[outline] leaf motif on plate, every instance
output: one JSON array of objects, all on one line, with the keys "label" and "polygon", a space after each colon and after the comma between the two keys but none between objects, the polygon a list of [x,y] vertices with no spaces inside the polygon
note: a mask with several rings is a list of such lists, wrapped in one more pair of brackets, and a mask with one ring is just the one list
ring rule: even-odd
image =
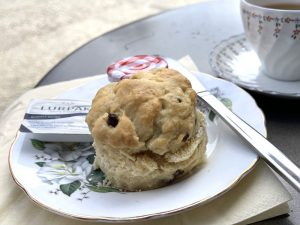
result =
[{"label": "leaf motif on plate", "polygon": [[[227,97],[224,97],[224,93],[222,91],[219,87],[209,88],[209,92],[213,95],[225,105],[228,109],[232,110],[232,100]],[[201,101],[201,98],[198,98],[198,103],[197,101],[198,106],[202,112],[208,115],[208,119],[213,122],[216,116],[216,115],[206,104]]]},{"label": "leaf motif on plate", "polygon": [[98,185],[98,184],[103,182],[105,178],[105,174],[99,169],[95,169],[97,170],[92,170],[90,174],[86,177],[86,179],[89,183],[90,184],[94,186]]},{"label": "leaf motif on plate", "polygon": [[111,187],[101,186],[97,187],[99,186],[86,185],[87,188],[94,192],[106,193],[109,192],[120,192],[120,190],[116,188]]},{"label": "leaf motif on plate", "polygon": [[77,196],[77,191],[81,197],[77,199],[82,201],[87,198],[89,198],[89,192],[93,191],[94,192],[104,193],[111,192],[119,192],[120,190],[110,186],[110,182],[106,178],[104,173],[99,169],[93,170],[92,165],[95,159],[95,152],[90,143],[79,143],[49,142],[45,142],[34,139],[30,140],[34,149],[43,152],[35,155],[35,163],[39,168],[36,175],[45,183],[56,186],[50,193],[57,195],[60,191],[68,196],[75,195],[71,197]]},{"label": "leaf motif on plate", "polygon": [[[228,109],[232,110],[232,101],[228,98],[221,98],[219,99]],[[216,114],[211,110],[210,111],[208,115],[209,118],[212,122],[215,118]]]},{"label": "leaf motif on plate", "polygon": [[89,182],[85,184],[88,189],[94,192],[106,193],[109,192],[120,192],[120,190],[116,188],[110,186],[109,181],[107,181],[104,173],[99,169],[95,169],[97,170],[92,170],[90,174],[88,175],[86,179]]},{"label": "leaf motif on plate", "polygon": [[210,111],[208,115],[209,120],[212,121],[215,119],[216,114],[212,111]]},{"label": "leaf motif on plate", "polygon": [[87,161],[91,164],[93,164],[95,158],[95,154],[91,154],[86,157]]},{"label": "leaf motif on plate", "polygon": [[46,162],[36,162],[34,163],[40,167],[43,167],[44,166]]},{"label": "leaf motif on plate", "polygon": [[44,150],[45,148],[45,143],[42,141],[35,139],[31,139],[32,146],[36,149],[39,150]]},{"label": "leaf motif on plate", "polygon": [[221,98],[220,100],[228,109],[232,110],[232,101],[228,98]]},{"label": "leaf motif on plate", "polygon": [[82,183],[78,180],[74,181],[68,184],[63,184],[59,186],[61,191],[65,194],[69,196],[72,196],[70,195],[76,191],[76,190],[80,188],[81,184]]}]

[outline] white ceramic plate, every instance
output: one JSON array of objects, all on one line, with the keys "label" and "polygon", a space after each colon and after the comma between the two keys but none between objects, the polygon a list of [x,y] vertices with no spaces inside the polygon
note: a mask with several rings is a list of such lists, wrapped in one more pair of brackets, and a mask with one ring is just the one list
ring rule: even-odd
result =
[{"label": "white ceramic plate", "polygon": [[233,36],[228,39],[223,41],[214,48],[210,56],[210,63],[212,68],[216,73],[217,75],[238,85],[246,89],[274,96],[292,98],[300,98],[300,81],[292,81],[294,82],[276,80],[264,75],[260,68],[261,64],[258,57],[245,38],[244,34]]},{"label": "white ceramic plate", "polygon": [[[221,121],[217,117],[212,121],[212,114],[207,119],[207,127],[209,138],[207,149],[208,161],[202,168],[190,177],[166,187],[148,191],[122,193],[112,188],[102,187],[103,174],[99,171],[91,173],[91,166],[93,155],[93,151],[88,143],[70,146],[62,146],[62,144],[45,143],[30,140],[28,136],[19,133],[11,149],[9,161],[12,174],[16,182],[28,195],[37,204],[49,210],[62,215],[85,220],[113,222],[120,221],[132,221],[159,217],[173,214],[192,208],[216,198],[230,189],[244,176],[248,173],[257,161],[257,157],[244,142]],[[198,73],[197,76],[205,86],[236,113],[265,136],[266,132],[263,115],[253,99],[246,92],[229,82],[206,75]],[[59,98],[86,99],[90,101],[99,88],[108,83],[106,76],[98,76],[95,80],[81,87],[68,91]],[[74,151],[67,151],[68,147]]]}]

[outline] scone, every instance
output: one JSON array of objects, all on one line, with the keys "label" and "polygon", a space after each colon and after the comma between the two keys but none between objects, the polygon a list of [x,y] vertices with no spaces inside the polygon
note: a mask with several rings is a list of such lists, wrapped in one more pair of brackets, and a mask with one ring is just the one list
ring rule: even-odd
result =
[{"label": "scone", "polygon": [[163,68],[135,74],[129,79],[125,79],[115,83],[111,83],[100,89],[93,100],[91,109],[86,118],[87,123],[93,136],[96,153],[94,167],[99,168],[105,173],[106,177],[114,187],[129,191],[146,190],[165,186],[175,179],[187,174],[204,161],[207,138],[204,115],[196,109],[196,94],[188,80],[177,71]]}]

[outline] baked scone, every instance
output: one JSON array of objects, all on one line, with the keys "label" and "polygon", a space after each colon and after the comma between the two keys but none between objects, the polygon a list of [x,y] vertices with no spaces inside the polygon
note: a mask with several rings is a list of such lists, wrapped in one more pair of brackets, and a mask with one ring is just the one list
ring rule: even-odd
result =
[{"label": "baked scone", "polygon": [[91,109],[86,118],[87,123],[93,136],[96,153],[94,168],[100,168],[114,187],[129,191],[146,190],[164,186],[177,178],[185,175],[204,161],[207,138],[204,115],[196,109],[196,94],[188,80],[178,72],[174,70],[163,68],[135,74],[129,79],[125,79],[115,83],[111,83],[99,90],[93,100]]}]

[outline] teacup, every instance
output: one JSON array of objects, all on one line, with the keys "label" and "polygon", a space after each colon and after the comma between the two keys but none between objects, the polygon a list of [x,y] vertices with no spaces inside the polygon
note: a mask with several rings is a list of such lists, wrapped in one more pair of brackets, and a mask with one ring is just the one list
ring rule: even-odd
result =
[{"label": "teacup", "polygon": [[261,70],[269,77],[281,80],[288,81],[300,80],[300,0],[241,0],[241,14],[246,37],[259,57],[262,65]]}]

